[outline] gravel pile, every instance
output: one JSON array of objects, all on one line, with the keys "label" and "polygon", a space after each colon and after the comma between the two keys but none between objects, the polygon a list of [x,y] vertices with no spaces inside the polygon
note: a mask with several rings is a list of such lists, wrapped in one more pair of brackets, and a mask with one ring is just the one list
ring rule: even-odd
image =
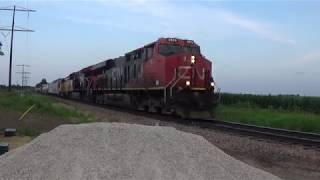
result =
[{"label": "gravel pile", "polygon": [[221,179],[230,180],[235,179],[270,180],[279,178],[261,170],[252,167],[233,158],[211,144],[200,136],[178,131],[173,128],[165,127],[155,127],[138,125],[115,123],[90,123],[92,124],[72,125],[66,125],[60,126],[49,132],[41,135],[29,143],[0,157],[0,179],[116,179],[134,179],[138,180],[151,179],[166,179],[170,180],[175,179],[188,180]]}]

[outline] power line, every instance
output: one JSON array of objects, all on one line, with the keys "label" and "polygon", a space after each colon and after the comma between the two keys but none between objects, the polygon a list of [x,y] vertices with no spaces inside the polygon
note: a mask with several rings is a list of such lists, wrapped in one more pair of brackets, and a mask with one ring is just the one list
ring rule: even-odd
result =
[{"label": "power line", "polygon": [[0,27],[0,31],[10,31],[11,33],[11,38],[10,55],[9,72],[9,77],[8,90],[11,91],[11,81],[12,69],[12,65],[13,47],[13,41],[14,33],[15,31],[26,32],[34,32],[34,31],[29,29],[23,28],[20,27],[16,28],[15,23],[15,15],[16,11],[25,12],[35,12],[35,10],[28,9],[23,7],[13,5],[15,6],[11,7],[0,8],[0,11],[12,11],[13,13],[12,18],[12,22],[11,29],[9,28],[4,27]]}]

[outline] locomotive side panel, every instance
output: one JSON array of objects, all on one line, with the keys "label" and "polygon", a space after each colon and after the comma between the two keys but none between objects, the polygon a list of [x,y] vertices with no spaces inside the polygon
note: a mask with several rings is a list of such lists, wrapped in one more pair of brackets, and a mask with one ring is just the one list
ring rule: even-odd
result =
[{"label": "locomotive side panel", "polygon": [[147,57],[144,63],[143,68],[143,87],[149,88],[153,88],[157,89],[158,88],[162,88],[166,85],[165,80],[165,58],[162,57],[157,54],[157,47],[156,43],[146,47]]}]

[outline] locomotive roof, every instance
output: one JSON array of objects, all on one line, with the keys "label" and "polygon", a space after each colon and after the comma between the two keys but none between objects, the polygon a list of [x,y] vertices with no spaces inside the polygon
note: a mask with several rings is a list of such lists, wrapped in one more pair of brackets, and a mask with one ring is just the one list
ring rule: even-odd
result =
[{"label": "locomotive roof", "polygon": [[[170,37],[164,38],[162,37],[157,40],[143,46],[139,48],[133,50],[127,53],[125,53],[125,55],[130,54],[136,51],[141,50],[145,47],[147,47],[158,42],[159,43],[171,44],[175,44],[183,46],[189,45],[194,46],[200,47],[192,40],[176,38],[168,38]],[[114,61],[124,56],[120,56],[120,57],[112,59],[105,60],[96,64],[89,66],[80,70],[79,72],[83,72],[83,73],[94,70],[100,68],[104,66],[109,63],[106,61]]]},{"label": "locomotive roof", "polygon": [[91,67],[92,70],[100,68],[104,66],[105,66],[106,62],[107,61],[109,60],[105,60],[105,61],[100,62],[96,64]]},{"label": "locomotive roof", "polygon": [[79,72],[83,72],[84,73],[94,70],[105,67],[106,66],[112,66],[114,61],[118,59],[123,58],[123,56],[119,56],[119,57],[112,59],[105,60],[96,64],[89,66],[80,70]]},{"label": "locomotive roof", "polygon": [[136,51],[139,50],[144,49],[142,48],[147,47],[158,42],[161,43],[175,44],[183,46],[189,45],[199,47],[198,43],[197,45],[193,40],[186,39],[174,38],[169,37],[165,38],[162,37],[157,40],[147,44],[142,47],[135,49],[127,53],[126,54],[126,55]]},{"label": "locomotive roof", "polygon": [[162,43],[175,44],[183,46],[189,45],[193,46],[197,46],[199,47],[198,43],[197,45],[193,40],[186,39],[174,38],[159,38],[157,41],[157,42]]},{"label": "locomotive roof", "polygon": [[[165,38],[162,37],[160,38],[156,41],[150,43],[142,47],[146,47],[151,45],[157,42],[164,43],[173,43],[183,45],[191,44],[195,46],[200,46],[192,40],[187,39],[173,38],[169,37]],[[137,48],[140,49],[142,48]]]},{"label": "locomotive roof", "polygon": [[55,80],[50,83],[54,83],[61,80],[63,78],[59,78]]}]

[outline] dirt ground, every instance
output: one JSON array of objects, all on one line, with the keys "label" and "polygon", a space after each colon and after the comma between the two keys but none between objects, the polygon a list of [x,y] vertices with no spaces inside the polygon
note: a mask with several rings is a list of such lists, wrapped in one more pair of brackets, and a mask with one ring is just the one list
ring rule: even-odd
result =
[{"label": "dirt ground", "polygon": [[[72,101],[64,100],[60,100],[65,103],[74,106],[83,111],[91,113],[98,121],[131,123],[148,125],[167,126],[171,126],[177,129],[188,132],[200,135],[207,139],[210,142],[224,151],[228,154],[252,166],[262,169],[278,176],[284,179],[297,180],[318,180],[320,176],[320,150],[318,149],[309,148],[299,145],[285,144],[273,141],[266,141],[254,137],[242,136],[238,134],[217,130],[205,129],[187,126],[170,122],[165,122],[154,119],[131,114],[88,105]],[[33,127],[42,132],[48,131],[59,125],[68,122],[52,117],[45,117],[39,114],[31,114],[22,122],[18,121],[19,115],[14,112],[0,110],[0,128],[12,127],[16,128],[27,127]],[[21,139],[22,137],[15,137],[18,139],[6,139],[0,138],[0,142],[9,142],[13,148],[31,140],[31,138]]]},{"label": "dirt ground", "polygon": [[50,116],[32,112],[27,115],[23,120],[19,120],[19,119],[22,114],[23,113],[18,113],[15,111],[0,108],[0,130],[3,130],[5,128],[16,128],[18,132],[19,132],[26,129],[31,129],[35,132],[36,132],[40,133],[49,131],[61,124],[64,124],[68,121],[52,116]]},{"label": "dirt ground", "polygon": [[[22,114],[11,110],[0,108],[0,143],[3,142],[9,143],[9,151],[23,145],[29,142],[33,139],[35,135],[45,132],[47,132],[58,126],[62,124],[66,124],[67,122],[66,120],[62,120],[59,118],[54,117],[32,112],[26,116],[23,120],[18,120]],[[17,128],[17,136],[11,137],[4,137],[3,134],[5,128]],[[27,137],[26,134],[31,134]]]},{"label": "dirt ground", "polygon": [[9,137],[5,137],[1,136],[0,138],[0,142],[4,142],[9,143],[9,149],[11,150],[21,146],[31,141],[34,138],[27,136],[19,136]]}]

